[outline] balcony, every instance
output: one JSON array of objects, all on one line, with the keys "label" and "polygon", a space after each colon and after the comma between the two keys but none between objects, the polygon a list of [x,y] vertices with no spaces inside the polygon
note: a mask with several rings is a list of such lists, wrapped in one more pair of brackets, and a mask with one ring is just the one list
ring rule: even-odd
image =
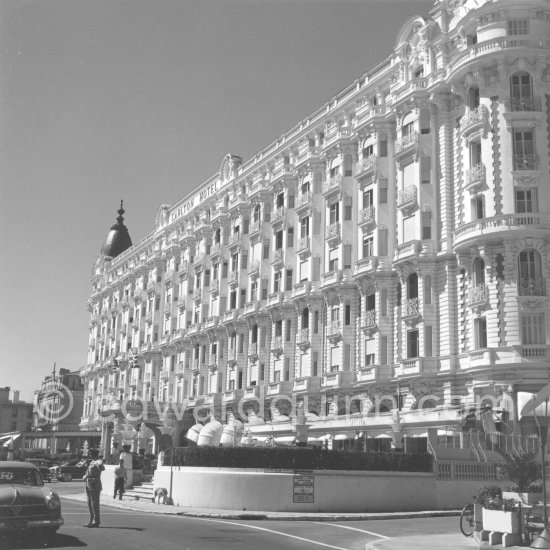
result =
[{"label": "balcony", "polygon": [[319,392],[321,385],[321,377],[303,377],[295,378],[293,382],[293,391],[298,392],[315,394]]},{"label": "balcony", "polygon": [[293,297],[295,298],[308,295],[311,291],[311,281],[301,281],[297,283],[296,283],[293,288]]},{"label": "balcony", "polygon": [[245,315],[251,315],[256,314],[259,310],[259,303],[256,299],[256,301],[247,302],[245,305],[244,312]]},{"label": "balcony", "polygon": [[373,365],[366,365],[361,367],[357,373],[356,378],[356,384],[359,384],[363,382],[382,381],[386,381],[390,380],[393,376],[393,365]]},{"label": "balcony", "polygon": [[146,315],[146,323],[149,325],[151,325],[153,321],[153,314],[152,312],[148,312]]},{"label": "balcony", "polygon": [[239,248],[241,241],[241,237],[240,233],[236,232],[238,233],[233,233],[229,236],[229,240],[228,245],[231,250],[234,251]]},{"label": "balcony", "polygon": [[545,290],[544,279],[538,278],[520,278],[518,281],[518,292],[519,296],[545,296]]},{"label": "balcony", "polygon": [[397,376],[411,376],[421,374],[435,373],[438,369],[437,358],[429,357],[431,358],[415,358],[405,359],[401,361]]},{"label": "balcony", "polygon": [[350,127],[344,126],[339,127],[333,126],[328,129],[326,133],[324,142],[322,145],[324,150],[328,150],[329,148],[338,144],[341,145],[349,144],[352,139],[352,132]]},{"label": "balcony", "polygon": [[512,112],[541,112],[541,102],[538,98],[526,97],[522,97],[520,98],[513,98],[510,100],[505,102],[507,109]]},{"label": "balcony", "polygon": [[278,180],[287,178],[291,178],[295,177],[295,170],[293,165],[284,162],[284,158],[280,158],[275,161],[275,163],[272,174],[272,184]]},{"label": "balcony", "polygon": [[338,245],[341,241],[341,226],[339,222],[336,222],[329,225],[326,230],[325,239],[328,242],[330,246],[334,246]]},{"label": "balcony", "polygon": [[271,223],[273,227],[280,225],[282,225],[286,218],[286,211],[285,207],[281,206],[282,207],[275,208],[273,209],[271,217]]},{"label": "balcony", "polygon": [[164,305],[163,311],[166,316],[170,316],[170,315],[172,312],[172,305],[173,303],[171,299],[167,302]]},{"label": "balcony", "polygon": [[214,328],[218,325],[219,321],[219,316],[212,316],[207,318],[206,318],[203,324],[205,329],[210,329]]},{"label": "balcony", "polygon": [[237,192],[232,195],[229,202],[229,210],[238,209],[244,207],[249,208],[249,201],[246,192],[244,192],[239,188]]},{"label": "balcony", "polygon": [[257,361],[258,355],[258,346],[257,342],[251,342],[248,347],[248,358],[253,362]]},{"label": "balcony", "polygon": [[280,269],[285,266],[284,265],[284,249],[281,248],[273,251],[273,255],[271,263],[276,270]]},{"label": "balcony", "polygon": [[251,279],[254,280],[260,277],[260,269],[261,265],[260,261],[256,260],[249,264],[248,270],[248,274]]},{"label": "balcony", "polygon": [[171,339],[171,336],[169,332],[167,332],[160,338],[159,345],[162,346],[166,346],[170,343]]},{"label": "balcony", "polygon": [[370,337],[377,330],[376,313],[375,309],[365,311],[362,321],[361,329],[365,334],[365,335]]},{"label": "balcony", "polygon": [[198,335],[201,330],[201,323],[195,323],[188,326],[186,332],[187,336],[191,336]]},{"label": "balcony", "polygon": [[354,276],[358,277],[362,275],[370,275],[374,274],[377,270],[379,262],[377,256],[372,256],[360,259],[355,263],[354,270]]},{"label": "balcony", "polygon": [[311,255],[311,240],[309,236],[301,237],[298,242],[297,247],[297,253],[302,261],[306,259]]},{"label": "balcony", "polygon": [[541,345],[524,345],[520,346],[520,353],[522,357],[527,358],[533,358],[535,359],[548,357],[549,353],[548,352],[548,345],[545,344]]},{"label": "balcony", "polygon": [[340,320],[334,320],[329,322],[326,328],[326,336],[333,345],[339,342],[342,338],[342,329],[341,325]]},{"label": "balcony", "polygon": [[239,272],[237,271],[233,271],[228,274],[228,285],[231,289],[235,289],[238,287],[239,283]]},{"label": "balcony", "polygon": [[469,289],[468,296],[468,306],[478,312],[489,305],[489,290],[488,286],[484,283],[475,286]]},{"label": "balcony", "polygon": [[359,181],[374,175],[376,171],[378,164],[378,155],[370,155],[360,161],[356,165],[356,171],[355,178]]},{"label": "balcony", "polygon": [[299,144],[298,152],[296,160],[296,167],[304,163],[319,160],[320,156],[320,152],[319,148],[311,145],[308,140],[306,140]]},{"label": "balcony", "polygon": [[237,357],[236,350],[234,349],[229,348],[227,354],[227,366],[230,368],[234,367],[236,363],[237,359]]},{"label": "balcony", "polygon": [[486,171],[485,167],[483,163],[479,163],[465,172],[465,190],[473,194],[477,193],[481,188],[485,186],[486,180]]},{"label": "balcony", "polygon": [[195,288],[193,291],[192,297],[193,301],[197,302],[201,302],[202,300],[202,288]]},{"label": "balcony", "polygon": [[355,380],[355,371],[335,371],[333,372],[327,373],[323,376],[322,383],[322,387],[324,390],[333,389],[337,389],[351,386]]},{"label": "balcony", "polygon": [[484,367],[494,365],[495,361],[495,352],[491,349],[487,348],[485,349],[479,349],[473,350],[469,352],[469,368]]},{"label": "balcony", "polygon": [[496,242],[501,242],[504,236],[512,236],[517,239],[522,237],[546,238],[550,221],[550,215],[546,214],[528,213],[523,214],[511,214],[489,218],[485,218],[465,224],[455,230],[454,239],[453,252],[469,251],[470,247],[478,242],[482,238],[487,245]]},{"label": "balcony", "polygon": [[343,176],[340,174],[338,174],[333,177],[328,179],[325,183],[323,187],[323,195],[325,198],[329,196],[334,192],[340,192],[342,188],[343,182]]},{"label": "balcony", "polygon": [[251,223],[251,224],[249,228],[249,233],[248,235],[250,240],[254,240],[258,238],[260,238],[262,231],[262,224],[260,220],[256,220]]},{"label": "balcony", "polygon": [[418,298],[412,298],[405,301],[402,312],[402,319],[409,325],[418,323],[421,319],[420,304]]},{"label": "balcony", "polygon": [[241,399],[243,394],[243,390],[241,389],[231,389],[233,390],[228,390],[224,392],[223,391],[222,401],[225,403],[232,403],[237,402]]},{"label": "balcony", "polygon": [[516,171],[535,171],[539,169],[539,160],[538,155],[534,154],[517,154],[513,156],[513,169]]},{"label": "balcony", "polygon": [[169,380],[170,376],[169,370],[165,368],[163,369],[162,369],[160,373],[160,377],[163,382],[167,382]]},{"label": "balcony", "polygon": [[290,395],[292,391],[293,385],[293,381],[278,381],[274,382],[266,384],[266,396],[281,395]]},{"label": "balcony", "polygon": [[220,242],[218,242],[212,244],[210,250],[210,260],[213,262],[218,260],[221,256],[222,251],[222,247]]},{"label": "balcony", "polygon": [[397,208],[401,210],[404,217],[410,216],[418,207],[417,188],[415,185],[411,185],[406,187],[398,192],[397,203]]},{"label": "balcony", "polygon": [[330,286],[337,285],[342,281],[342,270],[333,270],[335,271],[330,271],[321,275],[321,286],[324,287]]},{"label": "balcony", "polygon": [[219,295],[220,291],[220,280],[218,279],[212,279],[210,283],[209,290],[210,293],[212,297],[215,297]]},{"label": "balcony", "polygon": [[283,337],[281,336],[275,336],[273,339],[271,346],[271,351],[274,355],[278,357],[284,352],[284,348]]},{"label": "balcony", "polygon": [[364,209],[360,210],[359,215],[358,226],[365,232],[369,232],[373,230],[376,225],[376,220],[375,216],[376,212],[375,207],[371,205]]},{"label": "balcony", "polygon": [[460,124],[461,132],[464,137],[475,132],[481,131],[484,133],[490,129],[489,114],[487,107],[485,105],[481,105],[476,108],[468,110],[462,118]]},{"label": "balcony", "polygon": [[419,141],[419,133],[415,131],[395,141],[395,156],[398,157],[404,156],[417,150]]},{"label": "balcony", "polygon": [[303,351],[305,351],[309,348],[311,344],[310,339],[310,332],[309,328],[302,328],[298,333],[296,341],[297,346]]},{"label": "balcony", "polygon": [[225,323],[229,322],[234,321],[238,318],[238,309],[237,311],[236,307],[225,312],[223,319],[224,324]]},{"label": "balcony", "polygon": [[394,263],[409,261],[417,257],[420,252],[421,248],[421,240],[413,240],[397,246],[394,255]]},{"label": "balcony", "polygon": [[313,201],[313,197],[312,193],[308,191],[308,192],[297,195],[295,203],[295,212],[301,216],[311,212]]}]

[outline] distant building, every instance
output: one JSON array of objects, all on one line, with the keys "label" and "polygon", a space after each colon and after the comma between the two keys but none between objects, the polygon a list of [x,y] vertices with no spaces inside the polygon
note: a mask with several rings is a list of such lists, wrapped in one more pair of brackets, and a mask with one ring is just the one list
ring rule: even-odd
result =
[{"label": "distant building", "polygon": [[[174,205],[161,205],[150,233],[133,246],[123,221],[123,206],[93,268],[87,365],[80,370],[86,387],[82,425],[103,430],[103,446],[108,449],[112,434],[134,440],[137,432],[114,421],[128,400],[136,411],[142,401],[152,413],[156,407],[202,407],[224,423],[240,417],[248,434],[289,441],[295,432],[289,417],[298,406],[306,412],[311,441],[329,441],[334,448],[351,448],[359,436],[368,438],[369,449],[388,439],[398,448],[404,438],[425,440],[427,429],[462,432],[462,417],[476,404],[493,405],[484,421],[485,431],[502,435],[530,427],[519,418],[521,392],[534,392],[548,383],[550,327],[549,301],[550,245],[549,127],[550,115],[550,2],[546,0],[437,0],[427,16],[406,21],[389,56],[249,160],[228,154],[211,177]],[[158,437],[176,427],[177,439],[189,429],[194,417],[163,424],[158,414],[146,423]],[[356,49],[368,52],[368,36]]]},{"label": "distant building", "polygon": [[19,391],[13,391],[13,396],[10,401],[10,387],[0,388],[0,434],[30,430],[32,425],[33,409],[32,403],[19,400]]}]

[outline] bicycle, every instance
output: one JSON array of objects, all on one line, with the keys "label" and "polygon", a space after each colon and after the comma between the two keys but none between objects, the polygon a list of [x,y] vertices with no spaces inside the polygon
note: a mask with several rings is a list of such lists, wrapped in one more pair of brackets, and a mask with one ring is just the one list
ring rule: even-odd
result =
[{"label": "bicycle", "polygon": [[473,502],[464,506],[461,513],[459,522],[460,526],[460,530],[465,537],[472,537],[475,529],[474,506]]}]

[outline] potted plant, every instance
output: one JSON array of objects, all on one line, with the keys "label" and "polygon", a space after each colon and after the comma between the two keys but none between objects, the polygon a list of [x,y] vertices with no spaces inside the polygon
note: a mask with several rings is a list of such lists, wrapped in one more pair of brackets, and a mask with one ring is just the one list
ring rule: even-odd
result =
[{"label": "potted plant", "polygon": [[506,499],[497,497],[488,501],[484,504],[482,513],[483,519],[483,529],[486,531],[491,531],[503,533],[507,533],[520,535],[520,510],[517,503],[514,499]]},{"label": "potted plant", "polygon": [[504,492],[502,496],[505,499],[513,499],[524,504],[537,504],[542,498],[542,488],[538,485],[534,485],[535,482],[541,479],[541,465],[537,461],[537,456],[533,453],[519,453],[514,455],[508,454],[502,454],[506,462],[500,467],[502,474],[516,485],[509,490]]}]

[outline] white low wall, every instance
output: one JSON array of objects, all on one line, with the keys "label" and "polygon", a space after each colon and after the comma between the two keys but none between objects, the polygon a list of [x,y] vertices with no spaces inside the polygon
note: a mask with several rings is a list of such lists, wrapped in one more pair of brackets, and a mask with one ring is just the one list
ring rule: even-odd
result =
[{"label": "white low wall", "polygon": [[[294,471],[269,471],[259,470],[187,467],[174,467],[172,473],[172,497],[176,505],[200,508],[209,508],[229,510],[313,512],[377,512],[412,511],[462,508],[480,488],[490,483],[480,481],[437,481],[432,473],[382,472],[314,471],[314,503],[294,502]],[[162,487],[170,491],[170,466],[157,467],[154,478],[154,488]]]}]

